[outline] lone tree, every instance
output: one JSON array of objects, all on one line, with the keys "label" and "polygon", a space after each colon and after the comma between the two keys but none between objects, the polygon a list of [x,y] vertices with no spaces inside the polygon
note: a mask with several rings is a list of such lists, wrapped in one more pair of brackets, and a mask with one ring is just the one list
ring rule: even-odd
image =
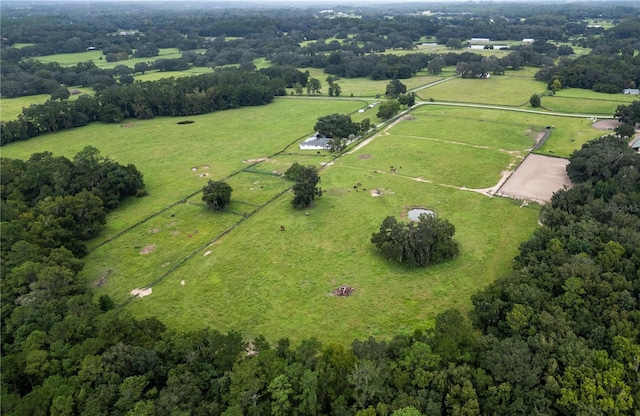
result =
[{"label": "lone tree", "polygon": [[202,199],[207,205],[210,208],[217,211],[221,211],[227,208],[231,201],[232,187],[225,182],[209,180],[208,184],[203,187],[203,194]]},{"label": "lone tree", "polygon": [[429,214],[422,214],[417,222],[405,223],[397,221],[395,217],[389,216],[382,222],[379,232],[372,235],[371,241],[385,258],[407,264],[410,267],[417,267],[437,263],[456,256],[459,251],[457,243],[452,238],[455,232],[455,226],[448,221]]},{"label": "lone tree", "polygon": [[[294,197],[292,201],[293,207],[297,209],[305,208],[311,206],[316,196],[320,197],[322,194],[322,189],[316,185],[320,182],[320,177],[315,166],[302,166],[296,163],[295,174],[295,183],[293,187]],[[294,167],[292,166],[287,172],[288,172]],[[290,176],[285,173],[286,176]]]},{"label": "lone tree", "polygon": [[541,106],[541,99],[539,95],[537,94],[533,94],[530,98],[529,102],[530,104],[533,108],[537,108]]}]

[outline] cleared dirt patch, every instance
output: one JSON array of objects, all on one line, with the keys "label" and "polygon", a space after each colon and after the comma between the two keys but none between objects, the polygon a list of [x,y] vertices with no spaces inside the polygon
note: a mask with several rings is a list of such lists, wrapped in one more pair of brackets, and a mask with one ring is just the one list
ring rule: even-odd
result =
[{"label": "cleared dirt patch", "polygon": [[566,159],[556,158],[542,155],[530,154],[515,171],[498,191],[498,194],[512,197],[540,202],[548,202],[554,193],[566,186],[570,187],[572,184],[566,172],[566,165],[570,162]]},{"label": "cleared dirt patch", "polygon": [[250,164],[262,162],[269,160],[269,158],[265,157],[264,158],[252,159],[244,160],[241,162],[248,164]]},{"label": "cleared dirt patch", "polygon": [[331,292],[332,295],[337,296],[347,297],[351,295],[354,291],[355,289],[352,287],[347,285],[343,285],[335,289]]},{"label": "cleared dirt patch", "polygon": [[360,154],[362,155],[358,155],[358,158],[362,160],[370,159],[373,157],[369,154]]},{"label": "cleared dirt patch", "polygon": [[149,295],[152,293],[152,289],[153,288],[150,287],[146,288],[139,288],[133,289],[130,293],[131,296],[136,296],[141,298]]},{"label": "cleared dirt patch", "polygon": [[129,122],[127,123],[126,123],[122,125],[120,125],[120,127],[127,128],[131,128],[136,126],[138,124],[134,122]]},{"label": "cleared dirt patch", "polygon": [[156,247],[156,245],[147,245],[141,249],[140,254],[144,254],[143,255],[151,253]]},{"label": "cleared dirt patch", "polygon": [[606,120],[601,120],[596,122],[592,124],[592,127],[601,130],[612,130],[619,126],[621,124],[618,120],[612,119],[604,119]]}]

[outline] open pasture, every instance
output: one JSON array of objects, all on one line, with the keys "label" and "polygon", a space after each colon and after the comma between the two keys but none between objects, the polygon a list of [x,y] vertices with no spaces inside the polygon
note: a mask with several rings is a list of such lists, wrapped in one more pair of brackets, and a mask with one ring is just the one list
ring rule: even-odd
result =
[{"label": "open pasture", "polygon": [[[122,124],[95,123],[81,128],[38,137],[25,141],[13,143],[2,148],[3,157],[26,159],[33,153],[48,150],[57,155],[72,157],[86,146],[95,146],[104,155],[124,164],[134,163],[143,173],[149,196],[128,202],[126,209],[110,214],[107,227],[97,239],[101,241],[201,189],[208,179],[219,180],[250,165],[242,161],[271,156],[312,131],[318,116],[334,113],[349,113],[361,107],[362,103],[354,101],[304,100],[277,99],[267,106],[250,107],[195,116],[176,118],[158,118],[151,120],[127,120]],[[193,120],[194,124],[180,125],[176,123],[184,119]],[[200,177],[203,172],[208,173],[209,177]],[[112,221],[111,216],[118,216],[117,221]]]},{"label": "open pasture", "polygon": [[[88,51],[84,52],[48,55],[30,58],[42,62],[56,62],[63,66],[72,66],[82,62],[93,61],[98,68],[105,69],[112,69],[118,65],[124,65],[133,68],[136,62],[151,62],[160,59],[173,59],[182,57],[182,52],[176,48],[160,48],[158,56],[141,58],[132,58],[125,60],[113,62],[107,62],[104,54],[99,50]],[[200,53],[205,50],[196,50]]]},{"label": "open pasture", "polygon": [[461,143],[445,142],[422,136],[409,136],[395,134],[392,128],[389,135],[382,135],[363,148],[368,156],[365,159],[353,154],[344,157],[340,162],[350,167],[371,175],[377,175],[395,170],[393,174],[409,178],[415,178],[445,185],[470,188],[487,188],[493,186],[499,181],[501,174],[510,164],[516,162],[517,156],[512,154]]},{"label": "open pasture", "polygon": [[182,71],[149,71],[142,74],[139,73],[134,75],[134,79],[137,81],[154,81],[165,78],[173,77],[177,78],[186,76],[197,75],[207,73],[211,73],[213,69],[206,67],[191,67],[190,69]]},{"label": "open pasture", "polygon": [[580,149],[583,144],[587,142],[603,135],[603,131],[592,127],[593,121],[591,118],[550,117],[547,119],[550,126],[552,126],[550,137],[545,142],[542,146],[535,150],[536,153],[567,158],[576,150]]},{"label": "open pasture", "polygon": [[[18,115],[22,113],[23,108],[28,107],[34,104],[42,104],[52,97],[50,94],[40,94],[36,95],[12,98],[0,98],[0,120],[5,121],[12,120],[18,117]],[[77,87],[73,87],[69,89],[78,89],[82,94],[72,95],[68,99],[73,100],[83,94],[93,95],[94,91],[89,88]]]},{"label": "open pasture", "polygon": [[[578,93],[573,93],[575,89],[570,89],[566,95],[560,93],[565,90],[559,92],[554,96],[547,96],[541,97],[541,105],[545,108],[551,111],[570,113],[586,114],[601,115],[607,117],[612,117],[618,105],[627,105],[634,100],[628,95],[620,94],[607,94],[590,91],[592,94]],[[590,92],[586,90],[579,90],[581,91]]]},{"label": "open pasture", "polygon": [[[378,94],[384,98],[386,91],[386,87],[391,81],[387,80],[373,81],[367,78],[341,78],[335,82],[341,86],[341,97],[349,96],[352,94],[357,97],[374,97]],[[443,76],[434,76],[426,73],[423,73],[409,79],[405,79],[399,80],[406,85],[408,90],[443,79]],[[321,92],[323,96],[328,96],[328,86],[326,79],[331,74],[326,74],[322,69],[306,68],[297,68],[303,72],[308,70],[311,78],[315,78],[321,81],[322,87]]]},{"label": "open pasture", "polygon": [[406,120],[393,127],[392,132],[397,135],[422,136],[438,140],[463,143],[470,145],[481,146],[496,150],[520,151],[533,147],[536,135],[545,129],[545,121],[530,114],[489,109],[431,105],[423,105],[413,110]]},{"label": "open pasture", "polygon": [[[521,208],[512,201],[413,181],[387,174],[379,174],[371,177],[365,172],[338,163],[322,172],[323,195],[312,209],[297,211],[290,207],[291,194],[287,193],[259,211],[213,245],[203,249],[152,288],[153,294],[142,299],[135,299],[126,306],[140,316],[157,316],[171,326],[190,329],[209,325],[221,330],[242,329],[247,338],[264,333],[270,341],[286,336],[295,341],[311,336],[322,337],[323,341],[345,341],[375,335],[385,338],[401,332],[431,327],[436,313],[453,306],[467,311],[470,306],[470,295],[508,271],[518,243],[528,237],[536,226],[538,207]],[[424,269],[410,269],[382,259],[368,240],[386,215],[404,216],[408,207],[417,205],[428,207],[456,224],[456,238],[461,246],[461,255],[456,260]],[[347,298],[331,296],[330,291],[344,284],[355,287],[355,293]],[[367,191],[354,192],[353,185],[359,182],[364,188],[381,190],[382,196],[374,197]],[[112,291],[108,284],[102,290],[121,299],[129,287]]]},{"label": "open pasture", "polygon": [[473,103],[516,106],[528,105],[528,101],[532,94],[545,92],[546,88],[546,83],[531,78],[518,76],[518,70],[513,73],[508,71],[506,75],[498,75],[485,79],[465,79],[459,78],[421,90],[417,94],[420,99],[425,100],[432,98],[437,101],[447,101]]}]

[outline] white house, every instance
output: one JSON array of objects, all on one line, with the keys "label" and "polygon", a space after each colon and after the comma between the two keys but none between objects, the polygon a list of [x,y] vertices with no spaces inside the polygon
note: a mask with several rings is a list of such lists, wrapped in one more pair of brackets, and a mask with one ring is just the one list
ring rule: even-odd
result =
[{"label": "white house", "polygon": [[533,38],[526,38],[522,39],[522,42],[525,43],[534,43],[535,41],[535,39]]},{"label": "white house", "polygon": [[470,42],[481,43],[489,43],[490,41],[490,39],[488,38],[477,38],[473,37],[475,38],[471,38]]},{"label": "white house", "polygon": [[304,140],[299,146],[300,150],[325,150],[329,149],[329,138],[319,133],[317,133],[312,136]]},{"label": "white house", "polygon": [[635,89],[629,88],[627,89],[623,89],[623,94],[628,95],[640,95],[640,89]]}]

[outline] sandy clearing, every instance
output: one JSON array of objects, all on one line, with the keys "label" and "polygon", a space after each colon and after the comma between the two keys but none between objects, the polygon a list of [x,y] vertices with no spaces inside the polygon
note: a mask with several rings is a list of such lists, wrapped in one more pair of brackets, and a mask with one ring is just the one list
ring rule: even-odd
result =
[{"label": "sandy clearing", "polygon": [[149,295],[153,292],[151,287],[146,287],[148,288],[139,288],[133,289],[130,293],[131,296],[136,296],[141,298]]},{"label": "sandy clearing", "polygon": [[564,187],[570,187],[572,184],[566,172],[566,167],[569,162],[567,159],[558,158],[533,154],[530,154],[507,180],[502,187],[498,190],[498,194],[508,196],[541,202],[549,202],[553,194]]}]

